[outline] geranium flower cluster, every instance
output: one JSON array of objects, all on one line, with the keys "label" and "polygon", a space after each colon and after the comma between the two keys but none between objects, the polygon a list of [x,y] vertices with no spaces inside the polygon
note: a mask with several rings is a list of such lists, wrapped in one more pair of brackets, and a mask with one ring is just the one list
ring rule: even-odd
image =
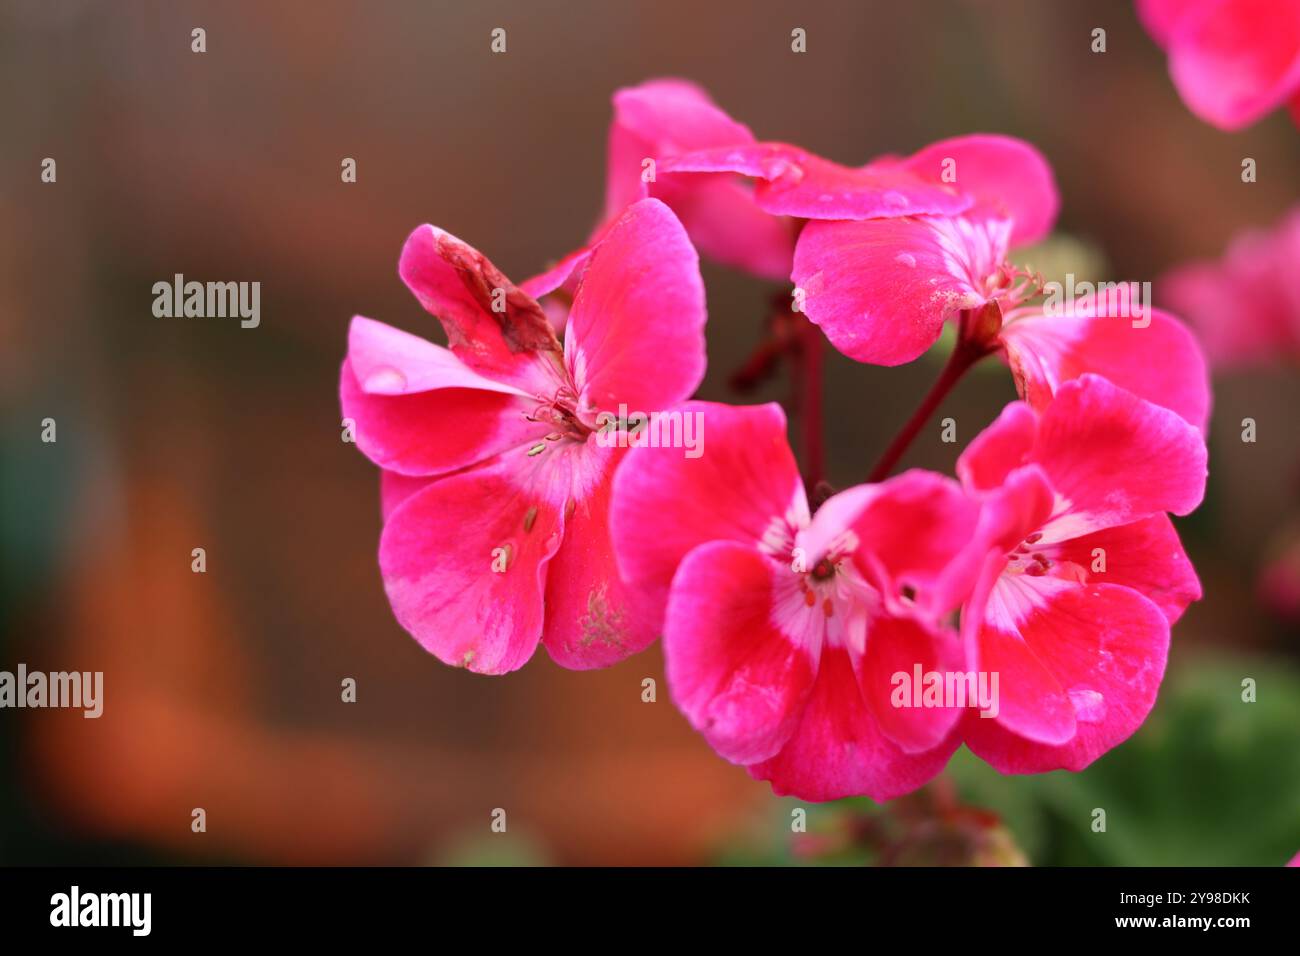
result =
[{"label": "geranium flower cluster", "polygon": [[[662,639],[672,700],[713,749],[781,792],[819,801],[858,794],[888,800],[929,781],[963,742],[1003,773],[1081,768],[1131,735],[1151,709],[1164,672],[1171,627],[1201,590],[1168,516],[1188,514],[1204,496],[1209,389],[1204,358],[1180,321],[1156,310],[1135,322],[1124,300],[1045,310],[1041,279],[1012,265],[1008,251],[1046,236],[1057,217],[1058,195],[1048,162],[1028,143],[995,134],[954,137],[910,155],[845,166],[786,143],[760,141],[689,82],[659,79],[615,94],[604,215],[586,245],[516,286],[475,248],[431,225],[415,230],[401,253],[399,275],[447,333],[446,348],[363,317],[353,319],[339,387],[360,450],[382,469],[381,573],[396,619],[440,661],[490,675],[522,667],[541,645],[565,668],[607,667]],[[939,397],[972,364],[993,356],[1007,365],[1021,396],[967,446],[953,478],[917,469],[889,476],[925,416],[914,417],[866,483],[831,492],[801,477],[780,405],[738,406],[690,400],[705,372],[705,298],[696,252],[789,287],[788,315],[859,363],[888,366],[916,360],[952,325],[956,342],[933,396]],[[698,422],[702,443],[692,456],[658,442],[610,439],[609,430],[636,435],[629,409]],[[972,674],[997,693],[952,697]]]}]

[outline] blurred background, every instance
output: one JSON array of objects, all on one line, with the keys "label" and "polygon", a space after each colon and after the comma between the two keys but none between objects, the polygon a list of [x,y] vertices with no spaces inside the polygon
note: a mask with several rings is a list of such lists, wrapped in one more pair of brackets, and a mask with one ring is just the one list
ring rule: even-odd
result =
[{"label": "blurred background", "polygon": [[[337,381],[350,316],[364,314],[441,341],[440,331],[395,275],[399,247],[414,225],[431,221],[476,245],[518,281],[583,242],[601,209],[610,93],[665,74],[696,80],[761,139],[787,140],[851,165],[970,131],[1004,132],[1032,140],[1053,162],[1064,199],[1058,236],[1028,258],[1047,273],[1146,280],[1189,258],[1217,256],[1236,230],[1272,224],[1300,195],[1300,134],[1281,112],[1237,135],[1218,132],[1187,112],[1129,2],[693,2],[133,2],[0,0],[0,669],[104,671],[106,712],[0,710],[0,863],[442,863],[979,862],[1281,865],[1300,848],[1300,630],[1284,605],[1261,600],[1259,580],[1300,519],[1297,359],[1217,376],[1207,503],[1179,526],[1207,593],[1175,629],[1169,674],[1154,713],[1138,735],[1082,773],[1004,779],[963,751],[940,781],[883,812],[864,801],[810,809],[809,834],[791,837],[791,802],[714,755],[668,701],[658,647],[598,674],[562,671],[543,653],[508,679],[446,668],[405,634],[390,614],[377,569],[378,470],[340,438]],[[839,487],[860,480],[935,376],[936,356],[890,371],[827,356],[828,478]],[[701,397],[744,402],[786,397],[781,378],[739,399],[726,380],[761,341],[773,286],[707,263],[710,373]],[[151,286],[173,277],[262,282],[261,327],[244,331],[234,319],[155,319]],[[1015,392],[998,366],[966,380],[945,405],[969,440]],[[961,445],[943,445],[929,428],[904,463],[949,470]],[[508,53],[489,52],[490,30],[507,28]],[[1255,445],[1238,440],[1245,416],[1260,423]],[[57,159],[57,184],[40,182],[42,158]],[[658,702],[641,702],[642,678],[659,680]],[[1258,703],[1241,703],[1242,678],[1258,681]],[[490,814],[507,809],[508,833],[490,834]],[[357,159],[357,183],[340,182],[342,158]],[[792,28],[807,30],[807,53],[790,52]],[[1241,183],[1242,158],[1257,160],[1258,182]],[[1090,831],[1094,807],[1107,809],[1108,833]],[[191,53],[192,28],[207,30],[207,53]],[[42,419],[57,420],[57,443],[40,441]],[[1093,28],[1107,30],[1107,52],[1090,52]],[[207,550],[207,573],[190,571],[195,547]],[[343,679],[356,679],[357,703],[341,702]],[[191,832],[195,807],[206,809],[207,832]]]}]

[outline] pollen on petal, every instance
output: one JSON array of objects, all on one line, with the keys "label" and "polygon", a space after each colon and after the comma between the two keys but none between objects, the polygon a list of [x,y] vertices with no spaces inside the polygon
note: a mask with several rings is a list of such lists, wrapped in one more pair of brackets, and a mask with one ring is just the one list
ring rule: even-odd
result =
[{"label": "pollen on petal", "polygon": [[610,607],[605,584],[589,593],[586,612],[581,623],[581,645],[587,647],[596,644],[615,646],[623,646],[626,629],[624,616],[621,610]]}]

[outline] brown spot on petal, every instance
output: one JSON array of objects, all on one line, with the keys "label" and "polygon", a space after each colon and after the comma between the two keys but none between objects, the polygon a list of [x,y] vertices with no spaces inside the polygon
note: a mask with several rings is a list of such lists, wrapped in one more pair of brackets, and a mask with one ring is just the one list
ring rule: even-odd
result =
[{"label": "brown spot on petal", "polygon": [[530,506],[525,515],[523,524],[525,532],[531,532],[536,520],[538,509],[536,506]]},{"label": "brown spot on petal", "polygon": [[620,647],[624,644],[625,621],[622,611],[609,608],[607,596],[607,585],[602,584],[599,589],[589,593],[586,613],[582,619],[580,644],[585,647],[598,644]]},{"label": "brown spot on petal", "polygon": [[[470,296],[486,316],[491,318],[499,327],[504,341],[511,352],[542,351],[560,352],[561,348],[550,322],[542,308],[535,300],[513,284],[480,252],[444,233],[438,238],[437,253],[455,269]],[[462,316],[460,321],[444,322],[452,348],[472,342],[472,336]],[[494,302],[503,298],[504,312],[498,312],[493,309]],[[495,294],[499,288],[504,295]]]}]

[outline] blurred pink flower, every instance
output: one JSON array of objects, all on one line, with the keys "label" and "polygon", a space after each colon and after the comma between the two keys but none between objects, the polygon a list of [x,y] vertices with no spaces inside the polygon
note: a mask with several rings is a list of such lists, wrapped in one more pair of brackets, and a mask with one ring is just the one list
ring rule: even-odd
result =
[{"label": "blurred pink flower", "polygon": [[1260,576],[1258,586],[1260,598],[1264,605],[1281,617],[1294,621],[1300,621],[1300,537],[1295,528],[1291,528],[1281,536],[1277,553],[1265,566]]},{"label": "blurred pink flower", "polygon": [[1300,124],[1300,0],[1137,0],[1138,16],[1155,41],[1168,52],[1170,76],[1187,106],[1197,117],[1226,131],[1246,127],[1289,100],[1293,116]]},{"label": "blurred pink flower", "polygon": [[632,449],[616,477],[611,527],[621,569],[630,583],[647,589],[664,610],[664,648],[671,693],[677,705],[720,755],[772,784],[774,791],[816,801],[865,794],[882,801],[916,789],[940,771],[956,747],[957,708],[902,708],[891,705],[892,676],[900,671],[951,669],[959,664],[960,643],[940,619],[950,611],[930,589],[975,528],[978,506],[955,482],[936,474],[913,470],[881,484],[856,486],[830,498],[812,515],[785,433],[786,419],[777,405],[742,408],[692,402],[684,408],[704,414],[710,454],[692,461],[651,448]]},{"label": "blurred pink flower", "polygon": [[399,274],[424,306],[441,320],[450,350],[364,317],[354,318],[339,386],[344,417],[355,420],[357,447],[384,470],[380,566],[391,605],[400,623],[442,661],[492,675],[522,667],[541,641],[555,660],[568,668],[604,667],[644,648],[657,634],[640,596],[619,579],[609,540],[607,513],[612,475],[625,450],[595,441],[598,416],[624,403],[632,409],[660,410],[688,398],[703,377],[705,304],[697,256],[679,222],[665,205],[650,198],[631,205],[596,243],[577,285],[562,347],[539,304],[499,272],[482,254],[438,228],[424,225],[411,234],[402,252]]},{"label": "blurred pink flower", "polygon": [[1291,208],[1277,225],[1268,230],[1249,230],[1234,236],[1221,260],[1190,263],[1169,271],[1157,285],[1157,297],[1184,316],[1196,328],[1215,367],[1230,367],[1279,361],[1300,362],[1300,287],[1294,276],[1300,257],[1300,205]]},{"label": "blurred pink flower", "polygon": [[963,722],[963,737],[972,750],[1005,774],[1082,768],[1135,732],[1151,709],[1164,671],[1170,627],[1202,590],[1166,513],[1187,514],[1203,500],[1207,454],[1201,434],[1168,410],[1141,399],[1098,376],[1086,375],[1062,386],[1040,418],[1024,403],[1014,403],[962,453],[957,470],[965,487],[986,497],[980,525],[966,556],[949,571],[975,583],[961,614],[968,670],[1000,673],[1000,712],[992,719],[968,712]]}]

